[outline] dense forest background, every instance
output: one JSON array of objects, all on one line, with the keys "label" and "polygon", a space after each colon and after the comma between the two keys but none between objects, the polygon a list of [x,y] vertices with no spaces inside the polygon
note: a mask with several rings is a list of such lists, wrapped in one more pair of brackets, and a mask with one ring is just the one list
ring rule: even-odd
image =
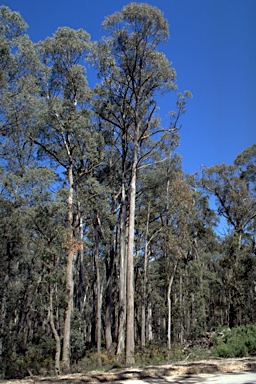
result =
[{"label": "dense forest background", "polygon": [[[177,150],[182,132],[181,123],[190,92],[178,93],[175,69],[158,47],[168,39],[168,25],[159,9],[145,4],[132,3],[107,18],[103,23],[105,35],[100,42],[91,42],[89,34],[81,29],[59,28],[53,36],[34,44],[26,33],[27,25],[20,15],[4,6],[0,7],[0,175],[0,209],[1,213],[0,250],[0,374],[4,377],[21,376],[38,367],[55,367],[55,372],[68,371],[90,351],[95,350],[99,366],[104,359],[129,364],[134,364],[136,352],[146,353],[150,345],[163,345],[169,358],[176,347],[196,340],[220,326],[236,327],[256,322],[255,218],[256,214],[255,191],[256,145],[247,148],[234,159],[233,165],[222,164],[203,169],[200,175],[183,174],[182,162]],[[169,92],[178,96],[170,116],[169,128],[162,126],[157,107],[158,98]],[[98,81],[93,89],[87,85],[86,71],[97,71]],[[217,229],[220,218],[226,220],[225,234],[219,235]],[[215,198],[216,210],[211,209],[209,197]]]}]

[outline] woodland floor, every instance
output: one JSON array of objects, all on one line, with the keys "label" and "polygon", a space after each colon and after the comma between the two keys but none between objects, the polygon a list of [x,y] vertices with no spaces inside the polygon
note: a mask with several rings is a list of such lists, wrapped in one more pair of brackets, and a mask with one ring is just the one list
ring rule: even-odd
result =
[{"label": "woodland floor", "polygon": [[154,366],[137,367],[117,369],[106,371],[96,371],[50,377],[31,377],[21,380],[0,380],[0,383],[17,384],[67,384],[90,383],[94,384],[99,383],[117,383],[121,380],[138,379],[138,380],[147,378],[158,379],[168,376],[190,374],[225,372],[250,371],[256,371],[256,358],[240,358],[238,359],[214,359],[191,362],[184,362]]}]

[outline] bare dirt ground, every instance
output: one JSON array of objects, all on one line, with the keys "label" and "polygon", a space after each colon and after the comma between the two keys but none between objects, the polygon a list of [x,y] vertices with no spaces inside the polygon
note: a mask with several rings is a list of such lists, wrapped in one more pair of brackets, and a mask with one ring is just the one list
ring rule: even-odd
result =
[{"label": "bare dirt ground", "polygon": [[17,384],[68,384],[89,383],[93,384],[100,383],[115,383],[122,382],[133,379],[142,380],[146,378],[160,381],[164,377],[182,375],[208,373],[215,373],[220,372],[224,373],[252,371],[256,371],[256,358],[241,358],[239,359],[217,359],[205,360],[194,362],[183,362],[156,366],[138,367],[125,368],[106,371],[92,371],[92,372],[63,375],[52,377],[31,377],[21,380],[0,380],[0,383]]}]

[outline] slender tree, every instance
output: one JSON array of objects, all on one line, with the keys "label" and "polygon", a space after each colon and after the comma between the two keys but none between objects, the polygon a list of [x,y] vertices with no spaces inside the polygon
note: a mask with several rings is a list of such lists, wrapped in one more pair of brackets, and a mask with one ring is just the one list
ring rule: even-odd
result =
[{"label": "slender tree", "polygon": [[63,341],[62,356],[63,369],[70,369],[70,343],[71,321],[73,309],[74,289],[74,263],[77,253],[82,251],[81,232],[81,219],[77,225],[77,214],[80,215],[81,211],[76,209],[79,205],[78,197],[79,185],[88,178],[99,160],[101,140],[91,121],[90,113],[85,107],[90,94],[87,84],[84,67],[80,63],[85,57],[90,47],[89,34],[82,30],[75,31],[69,28],[59,28],[54,36],[43,41],[38,44],[38,50],[43,66],[38,80],[41,90],[41,96],[44,107],[40,115],[37,131],[32,131],[29,136],[32,141],[38,145],[40,155],[44,158],[48,158],[59,167],[60,173],[64,170],[63,176],[68,185],[67,208],[67,232],[64,246],[67,252],[66,279],[66,306]]},{"label": "slender tree", "polygon": [[[113,127],[116,144],[119,149],[122,166],[122,188],[123,200],[122,207],[124,208],[125,195],[128,191],[128,200],[127,210],[128,225],[126,262],[121,259],[120,265],[126,269],[126,273],[120,272],[120,278],[126,277],[126,361],[128,365],[134,362],[134,266],[133,262],[134,252],[135,213],[137,184],[137,173],[139,166],[146,162],[156,148],[174,132],[175,126],[165,130],[161,127],[156,116],[156,96],[175,89],[175,72],[167,58],[157,50],[159,45],[167,40],[169,34],[168,25],[161,12],[156,8],[146,4],[132,3],[118,12],[106,18],[103,25],[109,34],[103,41],[95,45],[93,54],[94,62],[99,71],[99,75],[102,79],[102,83],[95,88],[96,99],[93,107],[102,120],[106,121]],[[124,288],[124,283],[120,281],[120,287]],[[125,218],[123,213],[120,218]]]}]

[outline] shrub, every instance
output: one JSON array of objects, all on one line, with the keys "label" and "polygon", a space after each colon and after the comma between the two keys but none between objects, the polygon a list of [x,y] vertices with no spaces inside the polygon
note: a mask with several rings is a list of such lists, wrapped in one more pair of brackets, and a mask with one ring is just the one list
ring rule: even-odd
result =
[{"label": "shrub", "polygon": [[256,324],[250,324],[245,326],[238,326],[230,330],[229,328],[219,329],[215,333],[212,338],[213,346],[211,350],[213,355],[217,357],[229,358],[230,357],[243,357],[256,354]]}]

